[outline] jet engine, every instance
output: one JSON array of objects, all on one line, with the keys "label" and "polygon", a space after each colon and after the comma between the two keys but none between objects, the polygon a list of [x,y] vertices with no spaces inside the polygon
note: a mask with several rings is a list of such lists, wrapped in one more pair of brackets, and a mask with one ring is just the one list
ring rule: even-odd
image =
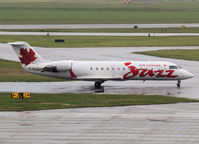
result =
[{"label": "jet engine", "polygon": [[45,71],[58,73],[59,72],[63,72],[67,71],[72,68],[72,62],[70,61],[58,61],[56,62],[52,62],[48,64],[47,64],[42,68],[41,72],[45,72]]}]

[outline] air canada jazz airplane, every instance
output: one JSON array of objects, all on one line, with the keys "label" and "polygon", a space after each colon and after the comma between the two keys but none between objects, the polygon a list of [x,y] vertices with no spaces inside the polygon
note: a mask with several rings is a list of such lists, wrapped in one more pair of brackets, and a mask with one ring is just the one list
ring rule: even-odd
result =
[{"label": "air canada jazz airplane", "polygon": [[41,75],[65,79],[69,79],[89,81],[95,81],[95,88],[99,88],[103,82],[110,80],[120,81],[125,80],[144,80],[142,81],[149,80],[173,80],[177,81],[177,86],[180,87],[181,80],[192,78],[193,74],[185,70],[179,66],[173,63],[168,62],[152,61],[76,61],[70,60],[54,61],[50,61],[42,59],[38,53],[25,42],[12,42],[14,43],[9,43],[14,49],[21,62],[23,68],[28,72]]}]

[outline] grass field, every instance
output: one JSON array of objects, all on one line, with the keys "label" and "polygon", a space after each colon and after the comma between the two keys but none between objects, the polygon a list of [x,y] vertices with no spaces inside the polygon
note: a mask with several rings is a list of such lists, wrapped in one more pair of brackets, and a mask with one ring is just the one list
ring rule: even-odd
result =
[{"label": "grass field", "polygon": [[174,49],[176,50],[163,50],[153,51],[137,52],[135,53],[141,54],[154,56],[161,57],[172,58],[177,59],[181,59],[190,60],[199,61],[199,49],[195,50],[194,49],[186,50],[178,49]]},{"label": "grass field", "polygon": [[0,24],[69,24],[92,23],[155,23],[194,23],[199,22],[198,16],[199,14],[199,1],[179,1],[161,2],[152,3],[140,1],[135,1],[133,0],[130,4],[126,5],[123,2],[123,0],[81,0],[76,1],[72,0],[58,0],[60,1],[52,0],[17,0],[19,1],[13,0],[0,0]]},{"label": "grass field", "polygon": [[118,106],[139,105],[160,104],[169,104],[185,102],[198,102],[198,100],[189,99],[173,97],[168,96],[152,95],[108,95],[102,94],[104,95],[94,94],[32,94],[30,99],[11,99],[10,94],[8,93],[0,93],[0,111],[18,111],[39,110],[56,109],[71,108],[92,107],[107,107]]},{"label": "grass field", "polygon": [[25,72],[21,66],[20,63],[11,61],[4,60],[0,60],[0,82],[37,82],[48,81],[46,82],[51,81],[63,81],[63,80],[41,76],[36,75]]},{"label": "grass field", "polygon": [[[0,41],[0,42],[4,43],[16,41],[25,41],[29,43],[29,44],[33,46],[50,47],[132,47],[137,46],[135,47],[144,46],[198,46],[199,44],[199,36],[187,36],[167,37],[116,37],[96,36],[97,37],[89,36],[51,36],[50,38],[45,36],[1,36]],[[63,39],[67,42],[63,43],[55,43],[54,40],[56,39]]]},{"label": "grass field", "polygon": [[138,29],[130,28],[105,28],[101,29],[0,29],[0,31],[18,32],[110,32],[117,33],[115,32],[128,33],[199,33],[199,28],[167,28],[136,28]]}]

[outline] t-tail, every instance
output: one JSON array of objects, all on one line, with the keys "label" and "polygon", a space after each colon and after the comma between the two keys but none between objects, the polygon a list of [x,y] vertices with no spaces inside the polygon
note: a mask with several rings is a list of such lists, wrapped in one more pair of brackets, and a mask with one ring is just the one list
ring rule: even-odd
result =
[{"label": "t-tail", "polygon": [[15,42],[11,43],[8,43],[12,46],[16,53],[18,57],[21,62],[22,66],[25,67],[29,65],[30,64],[34,64],[43,62],[43,60],[39,55],[28,43],[24,42]]},{"label": "t-tail", "polygon": [[59,78],[66,79],[66,76],[71,74],[70,73],[72,68],[72,61],[68,60],[56,61],[44,60],[29,44],[25,42],[12,42],[14,43],[9,43],[13,48],[17,55],[21,63],[21,64],[25,71],[32,73],[46,76]]}]

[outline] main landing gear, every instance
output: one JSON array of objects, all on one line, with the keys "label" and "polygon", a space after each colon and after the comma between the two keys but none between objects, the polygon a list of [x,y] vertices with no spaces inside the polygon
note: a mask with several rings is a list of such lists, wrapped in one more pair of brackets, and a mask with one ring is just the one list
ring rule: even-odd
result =
[{"label": "main landing gear", "polygon": [[181,81],[179,80],[178,79],[177,87],[179,88],[181,85]]},{"label": "main landing gear", "polygon": [[96,81],[95,84],[95,88],[101,88],[101,84],[105,81]]}]

